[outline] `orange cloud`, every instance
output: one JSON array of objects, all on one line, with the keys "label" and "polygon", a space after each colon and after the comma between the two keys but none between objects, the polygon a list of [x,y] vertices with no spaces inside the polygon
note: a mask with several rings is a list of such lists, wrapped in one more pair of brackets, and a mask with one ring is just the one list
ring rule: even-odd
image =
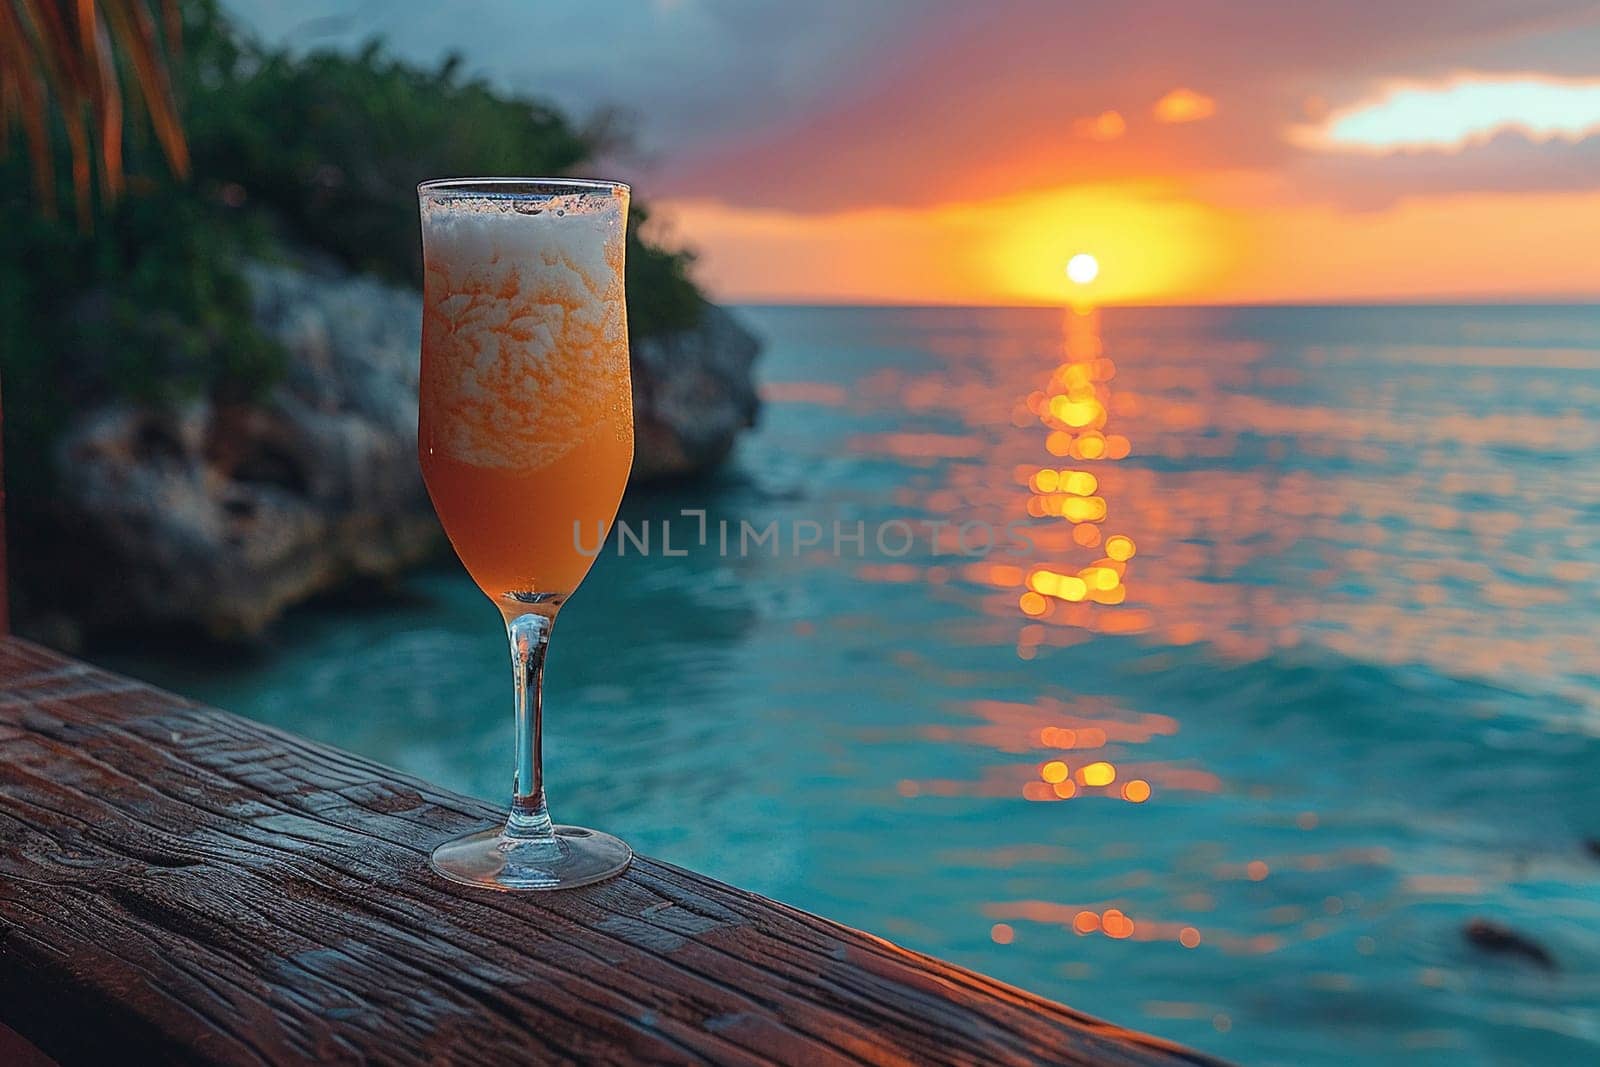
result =
[{"label": "orange cloud", "polygon": [[1074,129],[1078,136],[1100,142],[1113,141],[1123,136],[1126,131],[1126,121],[1120,113],[1114,110],[1107,110],[1094,117],[1078,119],[1074,124]]},{"label": "orange cloud", "polygon": [[1216,101],[1211,97],[1188,88],[1179,87],[1172,90],[1159,99],[1153,107],[1152,112],[1157,121],[1172,124],[1188,123],[1212,117],[1216,112]]}]

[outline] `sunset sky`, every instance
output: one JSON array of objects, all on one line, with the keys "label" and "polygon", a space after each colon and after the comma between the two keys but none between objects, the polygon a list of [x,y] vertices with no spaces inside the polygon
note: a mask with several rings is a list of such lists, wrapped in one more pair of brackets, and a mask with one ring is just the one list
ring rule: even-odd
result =
[{"label": "sunset sky", "polygon": [[580,119],[610,107],[629,117],[636,145],[602,176],[629,179],[679,238],[701,252],[700,276],[718,298],[738,301],[1015,304],[1057,302],[1073,294],[1063,266],[1077,252],[1094,254],[1102,269],[1087,295],[1114,303],[1600,298],[1600,3],[1530,0],[1314,4],[1276,0],[1130,0],[1118,3],[914,0],[637,0],[603,5],[532,4],[510,0],[470,4],[231,0],[229,6],[266,39],[302,48],[352,45],[379,34],[404,57],[433,62],[452,49],[499,85],[547,97]]}]

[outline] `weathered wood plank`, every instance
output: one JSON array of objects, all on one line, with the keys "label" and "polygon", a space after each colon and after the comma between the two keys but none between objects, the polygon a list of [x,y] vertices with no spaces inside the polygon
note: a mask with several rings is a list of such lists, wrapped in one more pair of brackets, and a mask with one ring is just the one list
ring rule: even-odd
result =
[{"label": "weathered wood plank", "polygon": [[563,894],[507,896],[459,887],[429,873],[425,856],[440,840],[495,819],[493,807],[427,785],[357,757],[231,716],[9,638],[0,640],[0,1022],[63,1062],[110,1055],[221,1063],[371,1062],[815,1063],[1209,1063],[1198,1054],[1095,1020],[1012,987],[669,865],[640,858],[623,878]]}]

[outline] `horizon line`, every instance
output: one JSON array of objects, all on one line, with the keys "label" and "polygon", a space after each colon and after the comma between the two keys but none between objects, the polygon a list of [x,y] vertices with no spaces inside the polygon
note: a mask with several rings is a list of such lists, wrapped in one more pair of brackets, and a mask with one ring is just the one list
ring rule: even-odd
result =
[{"label": "horizon line", "polygon": [[1486,308],[1563,308],[1600,307],[1600,293],[1586,295],[1463,299],[1459,297],[1422,297],[1411,299],[1366,299],[1303,301],[1287,300],[1163,302],[1122,302],[1066,301],[1047,303],[996,303],[853,301],[826,299],[715,299],[710,302],[732,307],[815,309],[950,310],[1058,310],[1075,308],[1145,310],[1258,309]]}]

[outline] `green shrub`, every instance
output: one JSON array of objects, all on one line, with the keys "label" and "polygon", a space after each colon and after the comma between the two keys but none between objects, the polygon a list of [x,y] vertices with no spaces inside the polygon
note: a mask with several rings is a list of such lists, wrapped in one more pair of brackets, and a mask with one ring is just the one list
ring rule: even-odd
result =
[{"label": "green shrub", "polygon": [[[251,321],[249,293],[238,267],[242,254],[267,254],[267,243],[250,219],[229,218],[171,179],[131,178],[132,192],[96,219],[93,232],[83,233],[73,219],[49,220],[40,215],[25,179],[25,163],[13,157],[0,162],[0,381],[4,388],[6,485],[19,504],[49,486],[48,450],[74,409],[113,397],[167,404],[209,394],[241,399],[256,395],[280,376],[284,355]],[[152,147],[130,145],[130,157]]]},{"label": "green shrub", "polygon": [[[209,46],[192,64],[199,86],[186,111],[196,171],[246,209],[267,213],[287,241],[328,252],[349,267],[421,285],[421,267],[415,186],[427,178],[467,175],[563,175],[584,167],[600,147],[595,138],[540,101],[503,94],[482,80],[465,78],[455,57],[432,71],[387,56],[375,41],[354,55],[323,52],[297,58],[244,43],[213,21],[199,32]],[[637,226],[630,231],[630,321],[636,338],[694,324],[704,300],[687,275],[691,257],[639,240]]]}]

